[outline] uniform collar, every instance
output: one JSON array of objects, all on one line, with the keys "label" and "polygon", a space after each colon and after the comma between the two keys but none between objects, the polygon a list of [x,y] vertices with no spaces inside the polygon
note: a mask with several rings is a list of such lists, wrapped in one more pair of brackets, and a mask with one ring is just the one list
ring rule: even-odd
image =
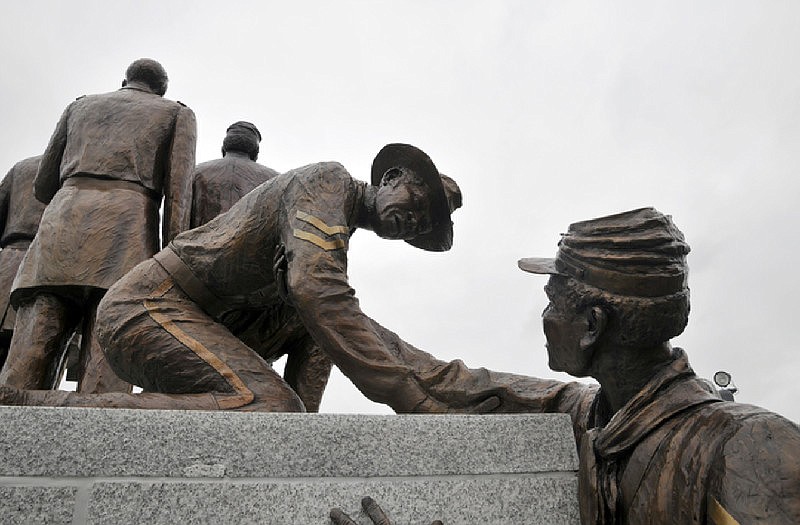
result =
[{"label": "uniform collar", "polygon": [[[672,361],[654,376],[643,388],[609,419],[602,416],[609,412],[601,389],[598,393],[590,413],[590,421],[596,425],[595,451],[602,457],[616,456],[625,452],[634,447],[647,435],[671,417],[691,407],[705,403],[721,401],[718,395],[708,383],[697,377],[689,364],[686,354],[681,348],[674,348],[672,356]],[[608,420],[603,427],[603,420]]]}]

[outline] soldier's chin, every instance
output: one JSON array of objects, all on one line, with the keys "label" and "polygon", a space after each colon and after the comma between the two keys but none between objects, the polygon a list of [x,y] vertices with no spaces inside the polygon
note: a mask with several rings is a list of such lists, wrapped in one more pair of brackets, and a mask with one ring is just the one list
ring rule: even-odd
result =
[{"label": "soldier's chin", "polygon": [[559,364],[556,359],[555,361],[552,356],[549,356],[548,363],[549,368],[554,371],[559,372],[563,372],[567,371],[563,369],[563,366],[559,365]]}]

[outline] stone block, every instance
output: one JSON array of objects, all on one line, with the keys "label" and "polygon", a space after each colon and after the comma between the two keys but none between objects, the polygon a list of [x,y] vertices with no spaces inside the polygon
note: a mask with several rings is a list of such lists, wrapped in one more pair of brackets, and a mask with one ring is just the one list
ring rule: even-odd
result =
[{"label": "stone block", "polygon": [[0,407],[0,514],[3,523],[146,524],[204,523],[223,524],[258,523],[329,524],[328,513],[331,507],[340,506],[363,524],[369,523],[358,508],[362,496],[372,495],[392,517],[394,525],[429,523],[439,518],[449,525],[482,523],[577,524],[577,456],[568,415],[424,415],[382,416],[316,414],[252,414],[213,412]]}]

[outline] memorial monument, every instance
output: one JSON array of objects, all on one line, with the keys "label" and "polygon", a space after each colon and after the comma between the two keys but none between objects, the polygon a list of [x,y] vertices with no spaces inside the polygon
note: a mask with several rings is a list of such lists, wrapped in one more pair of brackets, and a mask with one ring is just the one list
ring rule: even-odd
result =
[{"label": "memorial monument", "polygon": [[[338,162],[313,163],[280,175],[256,164],[260,134],[253,124],[239,121],[228,127],[222,159],[198,166],[190,194],[196,135],[194,113],[181,104],[164,99],[168,77],[158,62],[143,58],[130,65],[121,91],[79,98],[65,110],[43,156],[18,163],[0,186],[0,207],[5,224],[0,255],[11,261],[32,235],[13,225],[39,221],[12,197],[19,186],[15,172],[38,173],[27,196],[49,204],[14,280],[11,302],[18,310],[8,360],[0,375],[0,404],[32,407],[177,409],[214,412],[50,411],[5,407],[1,494],[11,513],[33,477],[55,477],[73,500],[73,521],[107,522],[106,508],[88,496],[89,487],[101,502],[118,482],[150,490],[153,472],[192,491],[206,485],[232,491],[228,469],[273,493],[291,477],[391,477],[387,482],[359,484],[364,515],[376,525],[389,525],[391,515],[430,520],[437,488],[451,495],[465,492],[456,482],[430,483],[430,476],[489,476],[479,486],[524,488],[527,500],[485,501],[488,521],[558,515],[558,523],[575,522],[578,513],[562,497],[577,495],[583,524],[800,524],[800,427],[762,408],[726,401],[691,369],[686,352],[669,344],[687,326],[689,311],[688,244],[669,216],[644,208],[572,224],[560,241],[556,258],[520,259],[521,270],[550,276],[545,290],[550,302],[542,316],[550,367],[577,377],[593,377],[600,386],[467,368],[462,361],[443,362],[411,345],[363,314],[346,277],[350,236],[359,228],[429,251],[446,251],[453,245],[452,213],[463,204],[459,187],[422,150],[407,144],[388,144],[373,159],[370,183],[357,181]],[[514,466],[535,450],[516,451],[522,438],[508,433],[504,418],[460,419],[467,416],[358,420],[301,415],[230,414],[224,412],[301,412],[317,410],[333,363],[369,398],[407,414],[514,414],[513,427],[538,432],[524,414],[556,413],[540,419],[553,427],[571,421],[569,444],[549,448],[559,465]],[[90,457],[90,465],[27,464],[13,453],[19,437],[32,429],[35,440],[53,437],[50,448],[77,443],[73,421],[101,436],[101,444],[83,455],[68,451],[52,455],[65,461]],[[478,468],[452,457],[463,433],[445,444],[440,437],[455,427],[476,434],[475,421],[502,430],[490,438],[508,458],[483,457]],[[67,339],[82,322],[81,376],[78,393],[52,390],[61,371]],[[288,492],[312,501],[308,509],[299,501],[289,515],[318,516],[319,505],[348,492],[334,481],[295,484]],[[147,458],[162,423],[181,435],[181,446],[164,460]],[[245,437],[240,449],[229,447],[231,424],[280,438],[263,446]],[[546,489],[556,489],[558,508],[524,512],[518,508]],[[101,455],[117,431],[127,434],[146,428],[146,436],[134,451],[126,437],[110,458]],[[353,514],[334,507],[329,516],[335,525],[354,525]],[[428,425],[437,425],[433,437],[388,443],[410,430],[424,435]],[[158,252],[158,204],[164,198],[163,249]],[[423,449],[428,462],[410,473],[407,463]],[[270,362],[288,354],[285,377],[278,376]],[[174,516],[155,507],[153,522],[171,523]],[[388,487],[403,485],[411,510]],[[462,524],[477,520],[472,509],[454,518]],[[313,424],[327,442],[292,441],[295,436],[316,440]],[[416,498],[427,501],[423,516],[416,516]],[[289,461],[274,450],[293,445]],[[422,478],[405,484],[393,479],[412,475]],[[508,483],[494,483],[510,472],[516,476]],[[129,393],[130,383],[143,387],[142,394]],[[346,427],[346,440],[329,440]],[[397,422],[402,430],[380,433]],[[253,476],[253,456],[262,459]],[[268,519],[277,519],[272,500]],[[57,417],[57,432],[46,428]],[[391,498],[385,513],[380,498]],[[571,463],[579,459],[577,480]],[[122,524],[135,518],[114,516]]]}]

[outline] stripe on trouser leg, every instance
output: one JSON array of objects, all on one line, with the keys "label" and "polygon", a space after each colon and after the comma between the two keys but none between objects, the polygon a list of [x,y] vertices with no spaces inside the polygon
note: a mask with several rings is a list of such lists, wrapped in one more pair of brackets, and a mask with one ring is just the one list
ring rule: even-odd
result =
[{"label": "stripe on trouser leg", "polygon": [[214,396],[221,409],[237,408],[251,403],[254,399],[253,393],[228,365],[224,362],[201,343],[182,330],[170,319],[158,311],[158,307],[146,299],[144,305],[150,317],[181,343],[218,372],[235,391],[237,395]]}]

